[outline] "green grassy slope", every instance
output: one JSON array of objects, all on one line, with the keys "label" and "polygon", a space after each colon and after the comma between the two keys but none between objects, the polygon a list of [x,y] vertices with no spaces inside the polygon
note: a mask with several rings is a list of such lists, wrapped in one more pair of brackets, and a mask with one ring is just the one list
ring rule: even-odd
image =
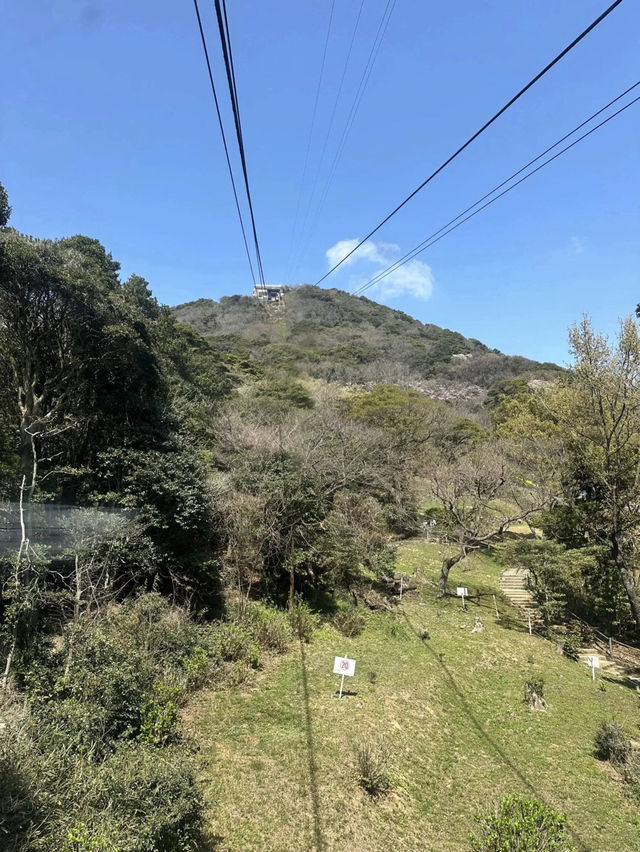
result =
[{"label": "green grassy slope", "polygon": [[[510,791],[533,795],[567,813],[577,849],[593,852],[625,852],[640,849],[640,812],[613,775],[592,756],[592,739],[600,721],[614,717],[632,733],[637,723],[638,697],[625,686],[605,681],[605,691],[591,681],[589,670],[558,655],[553,645],[520,629],[505,603],[499,603],[503,617],[496,623],[491,593],[497,589],[499,569],[489,556],[477,556],[452,577],[477,595],[463,614],[459,599],[436,600],[434,583],[439,558],[438,545],[417,541],[399,545],[399,561],[404,570],[424,572],[419,590],[406,596],[396,615],[370,613],[362,635],[348,640],[329,626],[317,631],[310,645],[293,647],[288,657],[268,665],[253,685],[237,692],[214,692],[202,696],[193,723],[205,763],[212,829],[224,850],[428,850],[440,852],[468,851],[474,812]],[[362,741],[383,742],[389,750],[393,790],[374,801],[356,785],[354,748]],[[348,685],[352,694],[336,699],[337,677],[331,673],[334,654],[347,654],[357,660],[356,676]],[[537,714],[522,703],[524,680],[534,676],[544,676],[549,711]],[[475,614],[484,618],[484,633],[471,634]],[[432,638],[421,641],[414,631],[427,627]]]}]

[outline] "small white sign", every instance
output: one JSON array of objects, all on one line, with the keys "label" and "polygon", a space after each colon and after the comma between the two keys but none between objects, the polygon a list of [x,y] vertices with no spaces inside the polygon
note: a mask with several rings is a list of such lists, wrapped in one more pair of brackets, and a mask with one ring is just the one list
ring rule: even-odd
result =
[{"label": "small white sign", "polygon": [[600,661],[599,656],[595,656],[589,655],[587,658],[587,663],[589,667],[594,668],[600,668]]},{"label": "small white sign", "polygon": [[465,587],[457,587],[457,596],[459,596],[463,597],[468,596],[468,589]]},{"label": "small white sign", "polygon": [[334,664],[333,673],[344,676],[355,676],[355,671],[356,661],[345,657],[340,657],[336,656],[334,659]]}]

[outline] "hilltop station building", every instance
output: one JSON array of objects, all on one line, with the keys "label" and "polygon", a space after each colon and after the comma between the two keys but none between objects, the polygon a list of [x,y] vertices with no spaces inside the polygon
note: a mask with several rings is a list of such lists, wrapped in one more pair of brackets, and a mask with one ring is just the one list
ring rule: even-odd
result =
[{"label": "hilltop station building", "polygon": [[284,293],[286,288],[284,286],[274,285],[266,285],[258,284],[254,286],[253,293],[253,297],[262,302],[269,304],[276,303],[280,303],[284,301]]}]

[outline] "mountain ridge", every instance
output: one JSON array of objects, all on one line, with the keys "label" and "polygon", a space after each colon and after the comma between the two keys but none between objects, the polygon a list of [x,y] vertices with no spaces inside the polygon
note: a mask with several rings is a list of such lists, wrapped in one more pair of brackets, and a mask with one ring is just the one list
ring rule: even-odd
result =
[{"label": "mountain ridge", "polygon": [[406,386],[438,398],[479,398],[497,381],[523,376],[529,380],[547,380],[562,370],[555,364],[540,362],[520,356],[510,356],[455,331],[418,320],[401,311],[334,288],[326,289],[310,285],[301,285],[286,291],[283,304],[267,306],[251,296],[224,296],[218,301],[204,298],[178,305],[171,309],[176,319],[208,338],[213,345],[250,365],[319,378],[344,384],[374,384],[383,381]]}]

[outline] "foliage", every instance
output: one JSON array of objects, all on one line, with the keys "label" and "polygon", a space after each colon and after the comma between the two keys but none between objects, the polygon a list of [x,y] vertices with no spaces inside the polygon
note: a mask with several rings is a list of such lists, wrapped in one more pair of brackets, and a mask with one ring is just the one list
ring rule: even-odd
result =
[{"label": "foliage", "polygon": [[504,398],[526,395],[531,393],[529,386],[525,379],[521,378],[503,379],[496,382],[489,388],[484,404],[489,410],[495,410]]},{"label": "foliage", "polygon": [[254,392],[254,398],[261,401],[264,406],[278,407],[282,410],[293,408],[307,409],[312,408],[314,404],[313,399],[302,383],[285,377],[281,378],[272,377],[259,382],[256,386]]},{"label": "foliage", "polygon": [[439,530],[440,537],[443,533],[458,546],[454,553],[445,555],[442,562],[439,590],[441,596],[445,595],[450,570],[471,553],[501,539],[512,524],[520,522],[541,509],[549,499],[546,489],[526,479],[522,461],[516,454],[512,445],[506,442],[492,441],[481,443],[460,456],[453,458],[446,454],[440,457],[438,465],[431,473],[430,486],[431,497],[438,503],[442,513],[444,530]]},{"label": "foliage", "polygon": [[574,661],[578,661],[579,657],[579,652],[581,644],[580,637],[575,634],[568,634],[564,639],[562,647],[564,656]]},{"label": "foliage", "polygon": [[364,616],[354,607],[347,607],[339,610],[333,617],[332,621],[337,630],[347,637],[354,637],[360,635],[364,627]]},{"label": "foliage", "polygon": [[312,410],[293,409],[283,423],[270,423],[247,409],[230,404],[216,424],[219,444],[218,463],[222,471],[215,485],[225,539],[224,563],[227,580],[245,594],[257,587],[264,596],[280,602],[293,591],[313,598],[339,588],[358,586],[366,575],[379,573],[388,561],[386,550],[389,528],[409,528],[415,516],[415,499],[410,478],[411,460],[393,454],[393,438],[377,428],[354,422],[332,396],[321,396]]},{"label": "foliage", "polygon": [[283,653],[290,647],[292,635],[292,627],[287,613],[260,603],[243,601],[229,608],[229,617],[247,628],[256,643],[266,650]]},{"label": "foliage", "polygon": [[538,611],[546,625],[556,623],[564,618],[568,610],[575,612],[585,610],[585,575],[588,567],[592,567],[593,558],[586,552],[581,550],[568,550],[562,545],[554,541],[523,539],[518,539],[507,544],[504,549],[505,561],[509,564],[526,570],[529,575],[529,587],[538,606]]},{"label": "foliage", "polygon": [[0,183],[0,228],[5,227],[10,219],[11,213],[11,207],[9,204],[9,199],[5,187]]},{"label": "foliage", "polygon": [[[446,382],[453,380],[489,387],[498,379],[511,379],[524,373],[532,377],[558,374],[558,367],[490,351],[482,343],[447,329],[419,322],[402,312],[338,290],[305,285],[287,290],[283,304],[275,315],[269,308],[246,296],[223,297],[219,302],[202,299],[173,308],[174,316],[230,352],[243,372],[250,373],[265,366],[298,374],[303,373],[338,383],[362,385],[400,379],[409,386],[419,386],[426,377],[437,377]],[[459,364],[450,361],[454,354],[470,354],[472,358]]]},{"label": "foliage", "polygon": [[317,628],[319,620],[304,601],[297,599],[291,607],[288,614],[291,626],[294,633],[300,641],[309,642],[315,629]]},{"label": "foliage", "polygon": [[573,848],[567,837],[566,817],[536,799],[528,799],[517,794],[505,796],[498,807],[475,817],[479,825],[471,841],[471,847],[474,852],[541,852],[570,852]]},{"label": "foliage", "polygon": [[213,628],[213,646],[217,657],[226,662],[242,662],[253,668],[258,667],[260,660],[260,649],[257,643],[253,638],[250,631],[243,624],[221,622]]},{"label": "foliage", "polygon": [[575,365],[560,392],[549,398],[549,407],[561,431],[566,449],[566,463],[563,470],[565,495],[581,516],[583,527],[594,543],[607,549],[609,561],[615,566],[625,591],[636,626],[640,628],[640,598],[635,583],[636,559],[632,542],[640,527],[640,506],[637,487],[637,472],[640,454],[640,339],[635,322],[630,317],[622,322],[616,342],[612,345],[605,337],[594,332],[589,320],[585,319],[571,330],[570,339]]},{"label": "foliage", "polygon": [[189,755],[174,747],[160,748],[133,743],[121,745],[102,762],[97,763],[81,756],[71,757],[65,745],[42,740],[42,735],[31,722],[25,719],[17,729],[3,732],[0,738],[0,763],[4,770],[0,776],[0,828],[3,832],[3,848],[10,852],[142,852],[183,852],[197,849],[202,835],[203,803],[196,784],[193,761]]},{"label": "foliage", "polygon": [[151,745],[164,746],[177,740],[178,732],[178,718],[176,706],[172,700],[162,701],[155,698],[149,698],[142,708],[139,739],[143,742]]},{"label": "foliage", "polygon": [[621,765],[625,763],[630,755],[631,749],[630,741],[625,736],[621,726],[615,722],[602,722],[596,733],[594,740],[594,749],[596,757],[601,760],[606,760]]}]

